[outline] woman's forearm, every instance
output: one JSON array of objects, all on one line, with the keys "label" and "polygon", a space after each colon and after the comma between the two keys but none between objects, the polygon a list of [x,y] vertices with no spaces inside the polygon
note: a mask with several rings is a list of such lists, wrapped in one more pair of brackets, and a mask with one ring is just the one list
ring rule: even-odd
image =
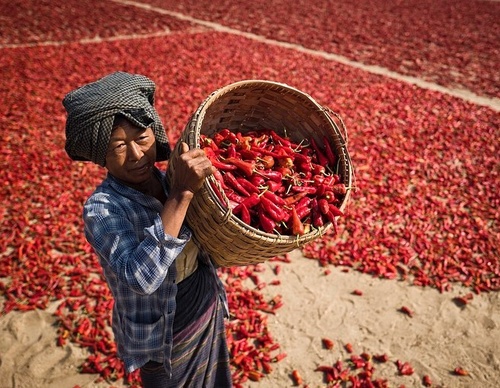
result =
[{"label": "woman's forearm", "polygon": [[178,237],[189,206],[194,195],[191,191],[183,191],[181,192],[173,192],[168,196],[161,213],[161,217],[165,233],[173,237]]}]

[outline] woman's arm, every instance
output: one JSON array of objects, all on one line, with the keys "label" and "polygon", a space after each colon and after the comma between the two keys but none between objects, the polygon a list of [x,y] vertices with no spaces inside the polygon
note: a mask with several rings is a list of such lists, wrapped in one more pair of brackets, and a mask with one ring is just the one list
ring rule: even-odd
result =
[{"label": "woman's arm", "polygon": [[177,238],[183,223],[190,203],[194,195],[202,186],[205,178],[213,173],[213,168],[211,163],[202,149],[192,149],[191,151],[186,143],[182,143],[181,147],[181,151],[175,163],[176,167],[172,177],[171,185],[169,195],[164,205],[161,215],[165,233]]},{"label": "woman's arm", "polygon": [[105,269],[111,271],[119,281],[137,293],[145,295],[155,292],[165,279],[174,261],[191,237],[191,233],[183,227],[176,238],[165,233],[162,220],[159,215],[151,217],[148,210],[139,205],[130,207],[130,203],[123,205],[117,202],[117,198],[110,197],[109,193],[101,192],[91,196],[84,207],[84,214],[85,236],[100,258],[102,264]]}]

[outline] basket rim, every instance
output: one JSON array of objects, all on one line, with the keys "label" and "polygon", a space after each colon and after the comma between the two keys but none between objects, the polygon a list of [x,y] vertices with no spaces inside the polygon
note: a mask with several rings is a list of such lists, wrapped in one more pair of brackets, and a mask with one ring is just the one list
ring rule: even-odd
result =
[{"label": "basket rim", "polygon": [[[247,79],[245,80],[241,80],[221,87],[210,94],[200,105],[196,110],[189,122],[189,127],[193,124],[198,126],[199,118],[208,108],[215,101],[220,97],[235,89],[248,85],[264,85],[262,86],[281,88],[300,96],[305,100],[307,100],[318,108],[319,111],[325,112],[325,116],[331,121],[336,128],[338,126],[327,113],[329,109],[326,109],[321,105],[309,94],[287,84],[275,81],[256,79]],[[190,148],[200,148],[199,139],[200,131],[191,131],[188,135],[188,144]],[[343,136],[341,137],[344,143],[347,143]],[[193,138],[190,134],[194,132],[195,137]]]}]

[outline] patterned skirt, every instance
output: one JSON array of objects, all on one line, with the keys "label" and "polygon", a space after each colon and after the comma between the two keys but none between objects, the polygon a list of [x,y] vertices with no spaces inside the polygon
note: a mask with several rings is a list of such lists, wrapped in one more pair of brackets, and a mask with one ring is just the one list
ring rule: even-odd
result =
[{"label": "patterned skirt", "polygon": [[211,278],[204,272],[208,269],[201,266],[197,271],[183,282],[179,296],[180,307],[178,325],[174,324],[174,335],[171,361],[172,369],[172,377],[168,377],[161,363],[150,362],[141,368],[141,376],[144,388],[161,388],[165,387],[186,388],[231,388],[232,384],[229,355],[227,345],[225,329],[225,309],[224,304],[217,292],[213,292],[213,284],[204,284],[204,280]]},{"label": "patterned skirt", "polygon": [[176,387],[232,387],[229,356],[226,339],[224,319],[225,314],[222,302],[217,298],[210,309],[206,311],[207,316],[202,318],[197,322],[179,333],[174,338],[174,345],[172,359],[173,380]]}]

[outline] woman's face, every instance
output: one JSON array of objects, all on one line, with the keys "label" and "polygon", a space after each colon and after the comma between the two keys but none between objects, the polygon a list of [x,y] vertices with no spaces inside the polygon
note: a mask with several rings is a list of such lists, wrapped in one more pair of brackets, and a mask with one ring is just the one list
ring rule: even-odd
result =
[{"label": "woman's face", "polygon": [[106,156],[106,167],[109,173],[126,184],[135,188],[139,188],[151,178],[154,165],[156,161],[156,142],[153,130],[151,128],[143,129],[134,125],[127,120],[119,118],[116,122],[112,133],[110,139]]}]

